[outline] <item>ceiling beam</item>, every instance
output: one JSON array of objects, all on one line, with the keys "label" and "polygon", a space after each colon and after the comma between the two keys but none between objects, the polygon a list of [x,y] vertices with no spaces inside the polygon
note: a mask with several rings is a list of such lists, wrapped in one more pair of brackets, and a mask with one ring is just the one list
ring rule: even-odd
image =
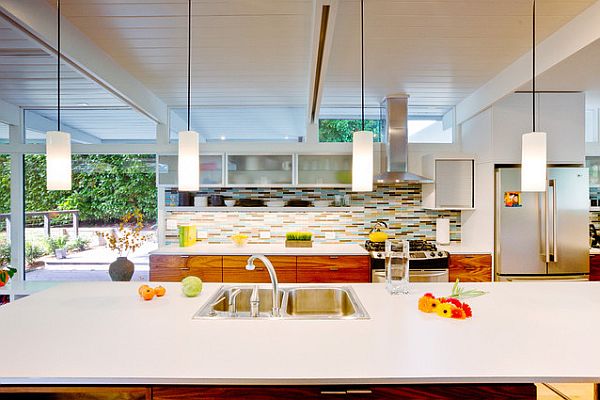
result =
[{"label": "ceiling beam", "polygon": [[[52,131],[57,129],[57,125],[56,121],[45,117],[30,110],[26,115],[26,128],[39,132],[43,132]],[[73,142],[78,143],[98,144],[102,143],[102,140],[96,136],[72,127],[63,123],[61,125],[61,130],[70,134]]]},{"label": "ceiling beam", "polygon": [[310,73],[309,77],[308,117],[308,124],[313,124],[318,117],[322,96],[322,90],[332,46],[334,30],[338,7],[338,0],[313,0],[313,29],[311,37],[311,54],[309,68]]},{"label": "ceiling beam", "polygon": [[[554,66],[600,38],[600,0],[593,4],[562,27],[537,45],[536,49],[536,66],[538,76]],[[502,98],[528,83],[532,77],[532,51],[530,50],[462,101],[456,105],[456,116],[458,124],[462,123],[489,107]]]},{"label": "ceiling beam", "polygon": [[[118,64],[90,39],[64,17],[61,21],[61,57],[84,75],[97,83],[135,109],[157,122],[166,123],[167,119],[167,107],[165,103],[132,75]],[[26,33],[52,54],[55,54],[57,40],[56,9],[44,0],[0,0],[0,14]]]},{"label": "ceiling beam", "polygon": [[20,108],[12,104],[0,99],[0,121],[1,121],[10,125],[20,125]]}]

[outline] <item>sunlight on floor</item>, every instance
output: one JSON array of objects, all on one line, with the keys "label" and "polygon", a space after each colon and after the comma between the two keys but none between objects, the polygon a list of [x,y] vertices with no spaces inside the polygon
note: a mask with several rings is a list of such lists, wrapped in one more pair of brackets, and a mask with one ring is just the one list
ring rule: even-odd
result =
[{"label": "sunlight on floor", "polygon": [[555,400],[559,399],[582,400],[594,400],[594,384],[583,383],[585,384],[549,384],[555,389],[564,395],[565,397],[561,396],[542,384],[537,384],[538,393],[537,398],[539,400]]}]

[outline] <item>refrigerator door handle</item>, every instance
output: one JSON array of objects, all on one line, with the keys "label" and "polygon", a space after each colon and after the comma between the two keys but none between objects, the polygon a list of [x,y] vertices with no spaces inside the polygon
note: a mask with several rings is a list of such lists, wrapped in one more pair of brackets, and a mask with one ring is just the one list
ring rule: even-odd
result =
[{"label": "refrigerator door handle", "polygon": [[545,241],[544,245],[545,253],[545,259],[546,263],[550,263],[550,254],[549,231],[549,198],[548,194],[549,188],[549,184],[547,189],[543,195],[544,197],[544,237]]},{"label": "refrigerator door handle", "polygon": [[549,185],[552,189],[552,240],[553,246],[552,259],[553,263],[558,261],[557,247],[557,185],[555,179],[551,179],[549,182]]}]

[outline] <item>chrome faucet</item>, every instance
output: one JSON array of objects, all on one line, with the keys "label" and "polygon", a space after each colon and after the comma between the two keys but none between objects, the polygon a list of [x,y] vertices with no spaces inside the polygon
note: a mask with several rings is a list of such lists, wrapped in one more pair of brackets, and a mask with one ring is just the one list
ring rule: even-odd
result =
[{"label": "chrome faucet", "polygon": [[272,317],[280,317],[280,309],[278,303],[278,281],[275,270],[271,262],[266,256],[262,255],[253,255],[247,260],[246,270],[251,271],[255,269],[254,260],[258,259],[263,262],[268,271],[272,283],[273,289],[273,300]]},{"label": "chrome faucet", "polygon": [[260,302],[259,289],[258,285],[255,285],[252,291],[252,293],[250,299],[250,309],[251,317],[258,317],[260,312]]},{"label": "chrome faucet", "polygon": [[241,289],[235,289],[234,291],[230,293],[229,298],[229,304],[228,308],[229,310],[229,315],[234,318],[237,314],[237,307],[236,302],[237,296],[241,293]]}]

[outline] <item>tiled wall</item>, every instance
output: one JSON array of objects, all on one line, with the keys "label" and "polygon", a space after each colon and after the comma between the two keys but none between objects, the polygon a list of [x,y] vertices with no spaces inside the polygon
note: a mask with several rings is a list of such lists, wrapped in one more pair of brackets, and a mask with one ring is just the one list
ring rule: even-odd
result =
[{"label": "tiled wall", "polygon": [[[280,189],[246,188],[229,188],[203,191],[200,195],[221,194],[227,198],[282,199],[333,200],[336,195],[351,194],[352,207],[360,207],[360,211],[336,211],[318,212],[314,211],[300,212],[193,212],[167,212],[167,219],[172,221],[167,225],[174,226],[173,222],[190,222],[197,225],[198,230],[208,232],[208,238],[202,242],[215,243],[229,243],[231,235],[235,233],[249,234],[251,243],[283,242],[286,232],[300,230],[313,232],[313,241],[324,243],[363,243],[366,239],[373,222],[381,219],[388,223],[391,236],[413,239],[417,238],[431,240],[435,240],[435,219],[440,218],[450,218],[451,241],[460,241],[460,211],[429,211],[421,208],[421,187],[417,184],[405,184],[400,186],[378,186],[374,192],[366,193],[357,193],[334,189],[316,189],[284,188]],[[173,243],[177,242],[177,232],[173,229],[166,231],[166,243]],[[271,231],[271,239],[260,239],[260,232]],[[328,232],[335,233],[335,239],[325,239]]]}]

